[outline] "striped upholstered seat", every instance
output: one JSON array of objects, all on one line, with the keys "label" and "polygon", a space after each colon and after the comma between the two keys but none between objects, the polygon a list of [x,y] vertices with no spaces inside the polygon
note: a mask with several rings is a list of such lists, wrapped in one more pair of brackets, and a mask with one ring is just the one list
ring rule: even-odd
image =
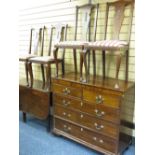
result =
[{"label": "striped upholstered seat", "polygon": [[60,42],[55,44],[55,47],[64,48],[77,48],[82,49],[84,46],[85,45],[89,43],[86,41],[63,41],[65,42]]},{"label": "striped upholstered seat", "polygon": [[123,50],[127,48],[128,48],[128,42],[119,40],[105,40],[101,41],[91,42],[87,44],[85,44],[85,48],[89,48],[90,50],[90,48],[95,49],[110,50]]}]

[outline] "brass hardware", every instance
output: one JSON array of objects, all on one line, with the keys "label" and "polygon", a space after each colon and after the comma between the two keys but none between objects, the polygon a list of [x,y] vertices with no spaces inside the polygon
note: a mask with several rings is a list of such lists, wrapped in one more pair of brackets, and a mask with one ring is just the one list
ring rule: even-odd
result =
[{"label": "brass hardware", "polygon": [[83,129],[83,128],[80,129],[82,133]]},{"label": "brass hardware", "polygon": [[63,131],[64,129],[65,132],[69,132],[71,129],[71,127],[67,127],[67,125],[64,125]]},{"label": "brass hardware", "polygon": [[99,125],[96,123],[94,123],[94,127],[95,126],[97,130],[100,130],[104,128],[104,126],[103,125]]},{"label": "brass hardware", "polygon": [[103,103],[104,99],[101,95],[97,95],[99,96],[96,96],[96,103],[99,104]]},{"label": "brass hardware", "polygon": [[64,106],[68,106],[70,104],[69,100],[68,102],[64,100],[62,102]]},{"label": "brass hardware", "polygon": [[70,90],[68,88],[64,88],[66,89],[63,89],[63,93],[66,95],[70,94]]},{"label": "brass hardware", "polygon": [[101,117],[106,114],[105,113],[104,111],[100,111],[96,109],[95,110],[96,116],[99,117]]},{"label": "brass hardware", "polygon": [[102,139],[98,141],[101,143],[105,143],[104,142]]},{"label": "brass hardware", "polygon": [[83,114],[81,114],[80,117],[83,118]]},{"label": "brass hardware", "polygon": [[71,117],[71,114],[68,114],[68,117]]},{"label": "brass hardware", "polygon": [[63,115],[66,116],[71,117],[71,114],[67,114],[66,112],[63,112]]},{"label": "brass hardware", "polygon": [[63,112],[63,115],[66,116],[66,112]]},{"label": "brass hardware", "polygon": [[79,103],[82,105],[80,106],[83,106],[83,102]]}]

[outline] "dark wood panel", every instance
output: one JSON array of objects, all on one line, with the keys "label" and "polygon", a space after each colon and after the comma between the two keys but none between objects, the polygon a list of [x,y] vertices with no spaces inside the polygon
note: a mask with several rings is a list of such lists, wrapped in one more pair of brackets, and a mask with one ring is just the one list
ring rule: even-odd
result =
[{"label": "dark wood panel", "polygon": [[46,119],[49,114],[49,107],[51,95],[50,93],[37,90],[33,89],[23,86],[19,86],[19,102],[21,106],[20,105],[20,109],[24,112],[29,113],[40,119]]},{"label": "dark wood panel", "polygon": [[114,140],[108,137],[104,136],[100,134],[98,134],[87,129],[83,128],[79,126],[74,125],[65,121],[63,121],[59,119],[55,119],[55,129],[53,130],[57,129],[63,131],[63,132],[76,137],[82,140],[94,145],[94,146],[98,146],[102,151],[103,153],[105,148],[106,150],[111,152],[112,153],[118,152],[117,151],[117,141]]}]

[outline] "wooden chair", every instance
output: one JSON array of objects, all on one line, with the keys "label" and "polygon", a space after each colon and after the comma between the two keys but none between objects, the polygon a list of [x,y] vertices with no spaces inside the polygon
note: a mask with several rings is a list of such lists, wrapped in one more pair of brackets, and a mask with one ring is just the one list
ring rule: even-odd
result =
[{"label": "wooden chair", "polygon": [[[86,45],[85,45],[84,49],[85,51],[94,50],[100,50],[102,51],[103,67],[103,77],[105,77],[105,52],[108,51],[112,52],[116,54],[117,54],[116,73],[116,78],[118,81],[118,75],[122,56],[121,51],[125,51],[126,58],[126,65],[125,80],[128,81],[128,64],[129,50],[129,46],[131,30],[132,25],[133,11],[134,3],[132,0],[128,1],[125,1],[122,0],[114,2],[109,2],[106,4],[105,21],[105,27],[104,31],[105,37],[104,35],[104,40],[102,41],[91,42]],[[129,21],[128,27],[127,38],[126,40],[120,40],[119,37],[120,32],[124,18],[125,17],[124,12],[127,6],[129,6],[130,10]],[[113,18],[113,28],[112,39],[107,39],[107,30],[109,17],[110,7],[111,9],[113,8],[115,12],[115,14]],[[116,83],[115,88],[119,88],[119,87]],[[87,76],[87,73],[86,74]]]},{"label": "wooden chair", "polygon": [[[52,49],[52,53],[51,50],[52,42],[57,43],[63,40],[66,40],[67,29],[67,25],[65,24],[59,24],[55,26],[50,27],[52,28],[51,29],[50,41],[48,54],[47,56],[43,56],[39,57],[30,58],[28,64],[28,68],[30,75],[31,82],[30,86],[32,89],[33,85],[33,80],[34,80],[33,78],[32,63],[39,64],[40,64],[44,67],[46,68],[46,86],[47,90],[50,90],[51,76],[51,70],[50,66],[51,64],[55,64],[56,62],[54,58],[53,59],[54,55],[52,58],[52,55],[55,50],[55,49],[56,48]],[[62,67],[62,74],[64,74],[64,54],[65,50],[63,50],[62,53],[62,58],[58,59],[58,63],[61,63]],[[53,39],[52,40],[53,36],[53,31],[55,28],[55,38]],[[45,89],[45,82],[43,79],[43,89]],[[42,72],[44,78],[44,72]],[[57,73],[58,75],[58,71],[56,71]],[[63,30],[64,28],[64,32]]]},{"label": "wooden chair", "polygon": [[[23,54],[19,56],[19,60],[20,62],[24,62],[25,66],[25,70],[26,78],[27,86],[29,86],[28,70],[28,60],[33,57],[35,57],[39,55],[41,55],[39,56],[43,55],[43,50],[44,34],[44,29],[43,31],[41,27],[39,30],[39,32],[37,32],[37,30],[33,28],[32,28],[30,32],[30,38],[29,49],[29,53],[27,54]],[[41,51],[39,54],[38,48],[40,43],[41,45]],[[43,68],[41,65],[41,67],[43,73]],[[34,49],[31,48],[35,47],[34,48]],[[33,45],[34,42],[34,47]]]},{"label": "wooden chair", "polygon": [[[80,54],[80,79],[82,82],[82,72],[83,62],[86,67],[87,65],[85,60],[84,57],[85,56],[82,51],[83,51],[84,45],[89,41],[95,41],[96,39],[96,30],[97,26],[98,12],[99,4],[89,4],[91,3],[80,6],[76,6],[76,11],[75,28],[74,41],[70,41],[60,42],[56,44],[55,45],[56,50],[54,51],[55,53],[55,58],[57,61],[57,53],[59,48],[68,49],[73,49],[73,55],[74,63],[75,73],[77,73],[77,60],[76,55],[77,51],[76,51],[77,49],[81,51]],[[78,40],[77,37],[77,32],[79,27],[80,27],[82,32],[81,33],[81,40]],[[92,12],[95,8],[96,10],[94,20],[94,24],[91,24],[92,20],[91,21]],[[82,21],[79,20],[79,15],[81,14],[82,16]],[[91,32],[91,25],[93,25],[93,32]],[[93,61],[95,58],[95,53],[93,53]],[[56,60],[56,65],[58,71],[58,64]],[[81,22],[81,28],[79,24],[77,23]],[[91,38],[91,34],[93,34],[92,40]],[[89,62],[90,62],[90,53],[89,55]]]}]

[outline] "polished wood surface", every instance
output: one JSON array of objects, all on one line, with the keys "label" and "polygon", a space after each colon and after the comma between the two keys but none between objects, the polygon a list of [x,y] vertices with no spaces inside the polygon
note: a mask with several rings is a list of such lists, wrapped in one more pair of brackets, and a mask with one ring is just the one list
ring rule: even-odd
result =
[{"label": "polished wood surface", "polygon": [[45,92],[38,90],[33,89],[23,86],[19,86],[19,102],[21,106],[20,110],[23,112],[31,114],[37,118],[41,119],[45,119],[47,118],[49,114],[49,110],[51,94],[47,92]]},{"label": "polished wood surface", "polygon": [[56,104],[61,105],[65,108],[71,109],[71,110],[82,111],[87,114],[90,115],[94,116],[94,117],[109,121],[109,122],[118,123],[119,123],[120,111],[119,109],[109,107],[109,106],[94,104],[93,102],[93,104],[89,102],[84,102],[86,101],[82,102],[81,100],[64,96],[62,95],[54,94],[53,98],[53,102]]},{"label": "polished wood surface", "polygon": [[117,155],[121,154],[122,150],[126,148],[129,144],[132,138],[123,138],[127,136],[120,136],[121,134],[120,130],[122,121],[121,120],[121,105],[126,102],[126,97],[134,87],[134,83],[132,82],[118,81],[121,87],[118,89],[114,88],[113,84],[117,80],[108,78],[104,79],[98,76],[90,76],[90,79],[88,83],[83,83],[79,81],[80,74],[67,73],[69,74],[56,78],[52,78],[52,83],[53,98],[54,114],[54,122],[53,133],[64,136],[94,149],[100,152],[104,153],[108,155]]}]

